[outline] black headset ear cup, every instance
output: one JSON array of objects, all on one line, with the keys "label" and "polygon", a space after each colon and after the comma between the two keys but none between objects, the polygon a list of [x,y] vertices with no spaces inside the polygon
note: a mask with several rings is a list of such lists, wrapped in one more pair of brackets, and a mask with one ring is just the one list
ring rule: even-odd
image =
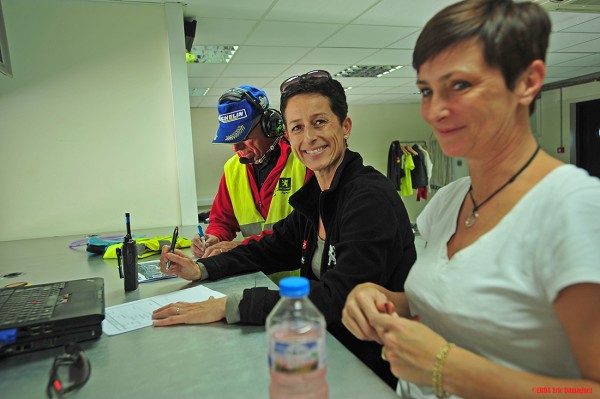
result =
[{"label": "black headset ear cup", "polygon": [[276,139],[284,134],[283,123],[283,119],[282,114],[278,111],[274,109],[269,109],[264,110],[261,120],[261,126],[263,131],[266,136],[272,139]]}]

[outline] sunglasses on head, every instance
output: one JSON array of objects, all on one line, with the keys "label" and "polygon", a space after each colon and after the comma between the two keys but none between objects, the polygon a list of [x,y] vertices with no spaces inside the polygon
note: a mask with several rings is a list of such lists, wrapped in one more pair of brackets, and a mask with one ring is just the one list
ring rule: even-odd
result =
[{"label": "sunglasses on head", "polygon": [[293,76],[287,79],[281,84],[280,89],[280,93],[284,94],[293,86],[311,80],[317,80],[328,81],[332,79],[332,78],[329,72],[324,70],[313,70],[301,75]]}]

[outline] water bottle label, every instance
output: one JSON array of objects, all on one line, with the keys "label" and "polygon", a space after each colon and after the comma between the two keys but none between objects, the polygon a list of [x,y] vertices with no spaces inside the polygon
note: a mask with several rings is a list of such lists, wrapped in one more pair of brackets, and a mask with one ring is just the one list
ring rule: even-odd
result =
[{"label": "water bottle label", "polygon": [[275,371],[287,373],[302,373],[316,370],[325,366],[325,342],[323,338],[318,340],[305,342],[285,342],[273,340],[270,345],[269,367]]}]

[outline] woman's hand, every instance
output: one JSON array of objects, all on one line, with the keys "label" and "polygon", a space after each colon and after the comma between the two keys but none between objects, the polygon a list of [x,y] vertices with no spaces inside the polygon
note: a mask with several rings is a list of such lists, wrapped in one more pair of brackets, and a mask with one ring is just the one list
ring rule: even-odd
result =
[{"label": "woman's hand", "polygon": [[165,326],[179,324],[206,324],[221,320],[225,318],[227,297],[223,297],[216,299],[211,296],[208,300],[201,302],[188,303],[186,302],[177,302],[161,307],[153,312],[152,317],[154,326]]},{"label": "woman's hand", "polygon": [[[177,249],[172,254],[168,245],[164,245],[162,248],[161,256],[159,264],[161,271],[165,274],[174,274],[187,280],[198,280],[201,276],[201,271],[199,265],[191,258],[185,255],[185,253]],[[169,269],[167,269],[167,260],[171,260],[171,264]]]},{"label": "woman's hand", "polygon": [[371,326],[375,329],[383,344],[382,353],[390,364],[392,373],[397,377],[419,384],[432,386],[432,372],[434,368],[437,355],[442,347],[447,343],[445,339],[436,333],[424,324],[401,317],[394,313],[390,315],[386,314],[378,314],[369,319]]},{"label": "woman's hand", "polygon": [[371,325],[370,318],[377,314],[387,312],[386,307],[386,303],[388,303],[388,297],[380,290],[378,286],[372,283],[365,283],[356,286],[350,293],[347,298],[342,314],[342,322],[351,333],[361,340],[366,340],[375,341],[381,344],[382,340],[378,333]]}]

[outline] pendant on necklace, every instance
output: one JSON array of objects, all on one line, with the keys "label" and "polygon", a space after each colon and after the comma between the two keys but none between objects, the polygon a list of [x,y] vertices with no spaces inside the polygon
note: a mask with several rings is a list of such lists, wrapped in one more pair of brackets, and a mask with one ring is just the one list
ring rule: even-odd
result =
[{"label": "pendant on necklace", "polygon": [[478,217],[478,213],[477,210],[473,210],[465,220],[465,225],[467,228],[472,227],[475,223]]}]

